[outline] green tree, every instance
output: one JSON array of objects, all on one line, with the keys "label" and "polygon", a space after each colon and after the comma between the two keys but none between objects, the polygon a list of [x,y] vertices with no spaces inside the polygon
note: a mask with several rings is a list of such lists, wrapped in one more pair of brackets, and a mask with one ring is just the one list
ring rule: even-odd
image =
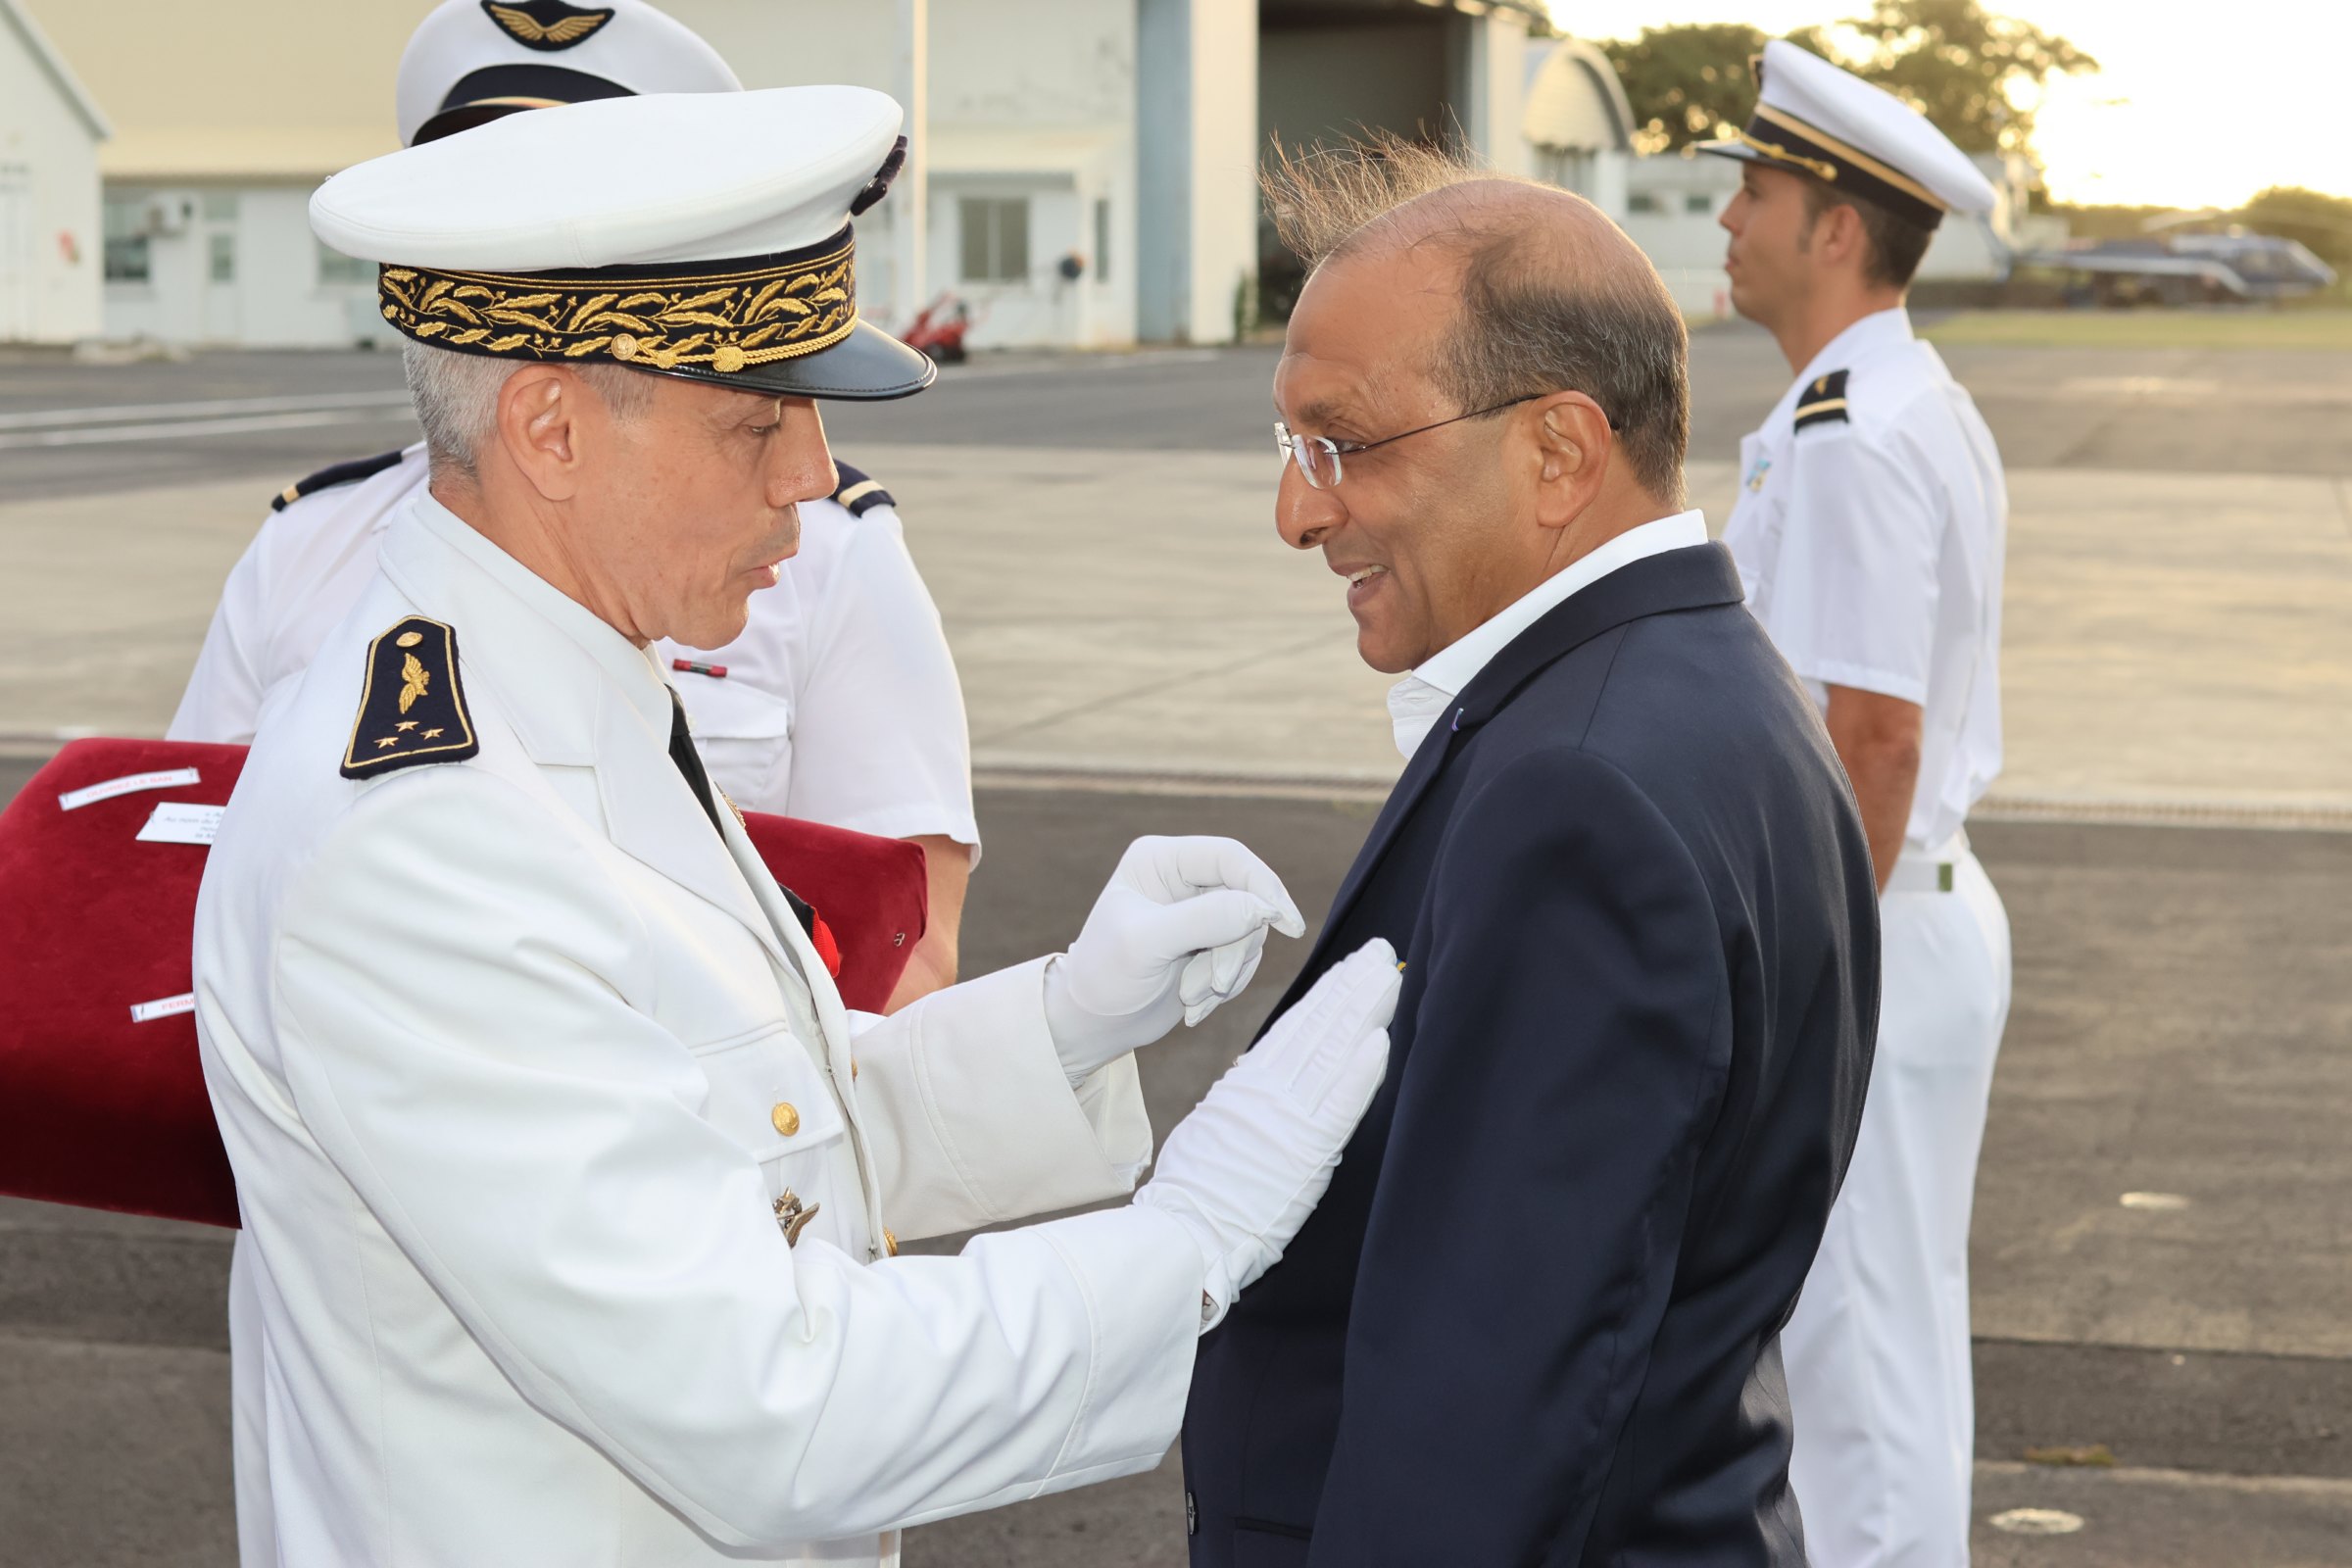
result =
[{"label": "green tree", "polygon": [[[2054,75],[2094,71],[2098,64],[2087,52],[2026,22],[1987,13],[1979,0],[1874,0],[1866,17],[1797,29],[1786,37],[1909,101],[1966,151],[2023,150],[2032,132],[2032,108],[2012,101],[2013,88],[2040,86]],[[1754,102],[1754,83],[1747,64],[1768,39],[1763,30],[1741,23],[1649,27],[1634,39],[1600,43],[1617,70],[1634,112],[1637,150],[1651,154],[1713,138],[1721,126],[1744,123]]]},{"label": "green tree", "polygon": [[2256,194],[2235,218],[2246,226],[2261,232],[2296,240],[2340,270],[2352,271],[2352,200],[2298,187],[2270,187]]},{"label": "green tree", "polygon": [[1918,108],[1965,152],[2026,151],[2033,130],[2034,106],[2016,102],[2013,93],[2019,87],[2038,89],[2054,76],[2096,72],[2098,61],[2074,43],[2021,20],[1987,13],[1978,0],[1874,0],[1872,15],[1840,24],[1862,46],[1839,63]]},{"label": "green tree", "polygon": [[1753,25],[1735,23],[1645,27],[1636,40],[1603,40],[1597,46],[1608,56],[1622,82],[1634,114],[1636,151],[1652,155],[1715,137],[1719,123],[1742,124],[1755,97],[1748,62],[1763,47],[1767,34]]}]

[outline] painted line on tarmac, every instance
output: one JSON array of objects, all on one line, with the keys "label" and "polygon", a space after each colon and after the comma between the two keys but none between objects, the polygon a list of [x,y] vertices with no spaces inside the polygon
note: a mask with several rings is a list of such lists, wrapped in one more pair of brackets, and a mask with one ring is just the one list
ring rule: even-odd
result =
[{"label": "painted line on tarmac", "polygon": [[134,443],[345,424],[389,422],[383,408],[361,408],[137,424],[47,430],[19,434],[0,434],[0,450]]},{"label": "painted line on tarmac", "polygon": [[[975,759],[974,787],[1011,790],[1385,801],[1394,777],[1369,770],[1325,773],[1238,770],[1182,770],[1132,766],[1091,760],[1064,763],[1039,759]],[[1972,819],[1990,822],[2064,822],[2105,825],[2205,827],[2352,832],[2352,804],[2213,800],[2119,800],[1995,795],[1987,797],[1971,813]]]},{"label": "painted line on tarmac", "polygon": [[2299,1476],[2273,1476],[2129,1466],[2056,1466],[2018,1461],[1978,1459],[1973,1464],[1977,1479],[2081,1478],[2100,1484],[2132,1487],[2159,1487],[2268,1496],[2292,1496],[2352,1503],[2352,1480]]},{"label": "painted line on tarmac", "polygon": [[119,405],[0,415],[0,430],[39,429],[158,418],[200,418],[209,416],[336,409],[409,408],[412,398],[405,389]]},{"label": "painted line on tarmac", "polygon": [[2193,798],[2112,799],[1994,794],[1986,796],[1970,813],[1971,820],[1994,822],[2055,822],[2197,828],[2230,828],[2293,831],[2352,832],[2352,805],[2327,801],[2237,800]]}]

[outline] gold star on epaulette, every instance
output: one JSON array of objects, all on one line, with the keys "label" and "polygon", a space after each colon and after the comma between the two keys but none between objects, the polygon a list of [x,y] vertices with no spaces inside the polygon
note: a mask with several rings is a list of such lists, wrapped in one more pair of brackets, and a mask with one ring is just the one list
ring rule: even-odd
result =
[{"label": "gold star on epaulette", "polygon": [[464,760],[479,751],[462,691],[454,630],[446,624],[414,615],[385,630],[369,647],[362,702],[340,770],[344,777],[361,778],[420,763]]}]

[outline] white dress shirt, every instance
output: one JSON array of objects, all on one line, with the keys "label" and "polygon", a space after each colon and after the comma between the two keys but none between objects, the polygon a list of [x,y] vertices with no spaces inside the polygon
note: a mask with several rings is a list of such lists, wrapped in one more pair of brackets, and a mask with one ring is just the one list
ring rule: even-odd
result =
[{"label": "white dress shirt", "polygon": [[1631,563],[1672,550],[1708,543],[1702,513],[1692,510],[1631,528],[1574,562],[1403,676],[1387,697],[1396,745],[1408,761],[1437,722],[1486,664],[1525,630],[1573,594]]},{"label": "white dress shirt", "polygon": [[[1947,842],[2003,765],[1998,662],[2007,504],[2004,474],[1995,443],[1969,395],[1897,307],[1856,320],[1822,349],[1741,448],[1742,484],[1723,536],[1739,567],[1751,611],[1826,712],[1830,685],[1914,702],[1924,710],[1921,761],[1905,842],[1924,851]],[[1841,417],[1795,426],[1795,411],[1806,390],[1839,369],[1847,373]]]},{"label": "white dress shirt", "polygon": [[[656,645],[661,667],[679,692],[710,776],[743,808],[805,818],[883,837],[946,836],[977,849],[965,715],[957,677],[936,610],[908,553],[894,507],[873,507],[860,515],[822,499],[804,504],[802,552],[786,563],[775,587],[753,594],[745,632],[723,650],[699,651],[666,641]],[[229,576],[194,671],[168,733],[172,740],[250,744],[266,705],[290,688],[371,577],[390,521],[426,491],[426,465],[421,444],[375,476],[307,495],[269,516]]]}]

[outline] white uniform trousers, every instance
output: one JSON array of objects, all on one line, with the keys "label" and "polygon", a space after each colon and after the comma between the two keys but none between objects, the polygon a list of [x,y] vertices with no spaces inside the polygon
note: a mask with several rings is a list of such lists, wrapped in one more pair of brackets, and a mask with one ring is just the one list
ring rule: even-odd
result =
[{"label": "white uniform trousers", "polygon": [[2006,909],[1962,834],[1931,854],[1906,849],[1882,901],[1883,995],[1875,1059],[1854,1154],[1814,1264],[1782,1342],[1794,1427],[1791,1478],[1812,1568],[1965,1568],[1969,1558],[1974,1429],[1968,1257],[1973,1192],[1994,1063],[2011,997],[2011,948]]}]

